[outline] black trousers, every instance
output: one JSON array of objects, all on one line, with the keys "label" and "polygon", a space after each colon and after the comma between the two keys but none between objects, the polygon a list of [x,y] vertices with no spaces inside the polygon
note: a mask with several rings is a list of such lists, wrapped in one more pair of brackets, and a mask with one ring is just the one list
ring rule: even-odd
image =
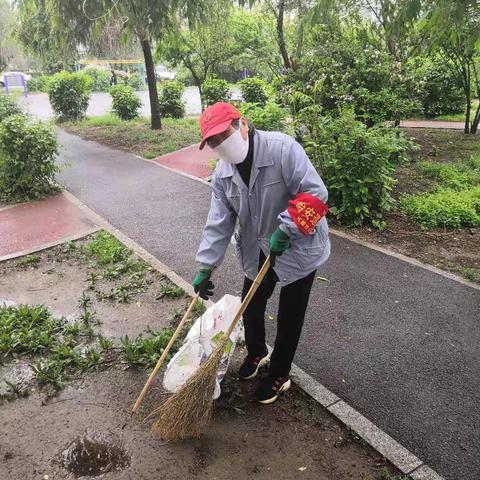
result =
[{"label": "black trousers", "polygon": [[[298,344],[302,329],[306,310],[316,270],[306,276],[286,286],[281,289],[277,321],[277,333],[271,358],[269,375],[273,377],[284,377],[288,376]],[[269,269],[262,284],[258,288],[243,316],[245,332],[245,339],[249,355],[253,356],[262,355],[267,351],[265,340],[265,314],[267,302],[273,292],[278,279],[273,269]],[[245,277],[243,288],[242,299],[244,298],[253,282]],[[261,251],[259,261],[259,270],[266,258]]]}]

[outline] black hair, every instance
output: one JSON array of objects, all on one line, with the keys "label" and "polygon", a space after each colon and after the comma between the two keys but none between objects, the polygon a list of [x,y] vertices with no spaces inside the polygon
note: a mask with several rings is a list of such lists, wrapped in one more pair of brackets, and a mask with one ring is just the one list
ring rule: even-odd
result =
[{"label": "black hair", "polygon": [[[251,121],[247,119],[247,123],[249,128],[248,134],[251,135],[255,133],[255,127]],[[240,128],[240,119],[234,119],[233,121],[232,119],[231,125],[236,129]]]}]

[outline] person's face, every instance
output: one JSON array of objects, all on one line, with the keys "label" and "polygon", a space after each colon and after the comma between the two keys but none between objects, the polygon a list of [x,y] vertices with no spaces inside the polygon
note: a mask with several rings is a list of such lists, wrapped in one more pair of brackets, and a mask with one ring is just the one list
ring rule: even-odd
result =
[{"label": "person's face", "polygon": [[[227,130],[209,138],[206,142],[209,147],[213,149],[220,145],[224,141],[238,129],[230,125]],[[245,118],[240,118],[240,129],[241,135],[244,140],[247,140],[248,136],[248,129],[249,131],[248,123]]]}]

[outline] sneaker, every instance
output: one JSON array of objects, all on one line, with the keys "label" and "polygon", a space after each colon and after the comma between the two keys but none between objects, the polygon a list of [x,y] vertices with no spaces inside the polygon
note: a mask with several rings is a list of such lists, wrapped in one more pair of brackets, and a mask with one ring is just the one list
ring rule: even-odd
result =
[{"label": "sneaker", "polygon": [[291,380],[287,377],[280,377],[274,378],[268,377],[255,392],[255,395],[258,402],[264,404],[270,404],[276,401],[278,397],[282,392],[286,392],[291,386]]},{"label": "sneaker", "polygon": [[242,379],[247,380],[255,378],[260,368],[264,366],[268,363],[270,359],[270,355],[266,352],[265,354],[253,357],[248,354],[239,370],[239,375]]}]

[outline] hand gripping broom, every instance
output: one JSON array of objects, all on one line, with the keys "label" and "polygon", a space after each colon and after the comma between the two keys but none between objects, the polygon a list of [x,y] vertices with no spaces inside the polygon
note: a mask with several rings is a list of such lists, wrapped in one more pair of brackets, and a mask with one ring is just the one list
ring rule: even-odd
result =
[{"label": "hand gripping broom", "polygon": [[150,415],[158,415],[158,419],[154,425],[154,429],[158,431],[163,438],[170,440],[184,438],[199,437],[205,427],[211,419],[213,407],[213,402],[212,398],[219,364],[224,353],[224,349],[231,334],[254,295],[270,266],[270,255],[264,263],[252,284],[230,326],[217,344],[209,357],[196,371],[179,390],[170,397]]}]

